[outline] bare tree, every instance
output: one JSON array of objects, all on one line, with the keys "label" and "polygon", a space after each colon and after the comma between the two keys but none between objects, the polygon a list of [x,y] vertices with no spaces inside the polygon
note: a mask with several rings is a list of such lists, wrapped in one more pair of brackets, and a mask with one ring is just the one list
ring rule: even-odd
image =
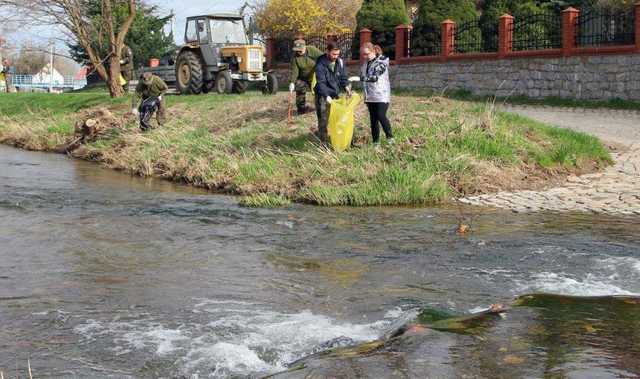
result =
[{"label": "bare tree", "polygon": [[[101,19],[97,20],[89,18],[86,12],[88,4],[86,0],[0,0],[0,11],[15,15],[22,15],[22,22],[28,22],[35,25],[46,25],[59,27],[66,36],[78,42],[85,50],[94,69],[106,83],[112,97],[122,96],[124,92],[120,82],[121,71],[120,62],[125,38],[134,20],[136,12],[136,0],[100,0],[101,8]],[[102,35],[101,31],[105,31],[108,41],[109,48],[107,54],[103,56],[94,48],[93,37]],[[122,25],[116,25],[114,9],[121,5],[126,5],[127,15]]]}]

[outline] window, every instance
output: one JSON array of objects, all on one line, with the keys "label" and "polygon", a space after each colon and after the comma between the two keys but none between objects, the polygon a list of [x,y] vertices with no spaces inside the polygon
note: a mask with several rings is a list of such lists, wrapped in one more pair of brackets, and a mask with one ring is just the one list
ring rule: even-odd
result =
[{"label": "window", "polygon": [[209,38],[206,25],[206,21],[202,19],[201,19],[197,21],[197,25],[199,38],[200,43],[205,44],[209,42]]},{"label": "window", "polygon": [[244,26],[241,20],[210,20],[210,26],[213,43],[220,44],[247,44],[248,40],[244,30]]},{"label": "window", "polygon": [[195,20],[191,20],[189,21],[188,21],[186,30],[185,39],[187,43],[191,42],[195,42],[198,40],[196,28],[196,22]]}]

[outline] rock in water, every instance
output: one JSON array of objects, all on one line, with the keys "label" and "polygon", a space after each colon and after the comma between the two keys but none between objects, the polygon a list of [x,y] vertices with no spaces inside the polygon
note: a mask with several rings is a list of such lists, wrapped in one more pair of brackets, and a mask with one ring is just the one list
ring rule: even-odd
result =
[{"label": "rock in water", "polygon": [[[541,294],[521,296],[516,300],[505,318],[498,316],[506,307],[498,304],[481,313],[461,317],[437,310],[425,310],[410,324],[401,328],[387,338],[355,346],[338,348],[304,358],[292,364],[289,371],[271,377],[283,379],[336,378],[485,378],[545,377],[552,371],[560,377],[569,377],[594,369],[605,377],[637,377],[640,372],[640,338],[640,298],[632,296],[581,297]],[[593,367],[583,362],[592,362]]]}]

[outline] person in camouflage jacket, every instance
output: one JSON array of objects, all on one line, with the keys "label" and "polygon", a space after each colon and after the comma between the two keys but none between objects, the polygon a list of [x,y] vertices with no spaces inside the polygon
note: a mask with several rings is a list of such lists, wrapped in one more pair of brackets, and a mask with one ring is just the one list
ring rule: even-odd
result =
[{"label": "person in camouflage jacket", "polygon": [[314,46],[307,46],[305,40],[299,39],[294,42],[293,51],[295,52],[290,65],[290,80],[289,89],[290,93],[296,92],[296,105],[298,114],[303,114],[307,112],[306,103],[306,94],[311,88],[312,79],[315,72],[316,62],[319,57],[324,53]]},{"label": "person in camouflage jacket", "polygon": [[[139,114],[142,110],[142,104],[148,99],[153,98],[157,99],[157,104],[158,106],[156,114],[156,118],[159,126],[162,126],[166,121],[166,105],[163,96],[168,90],[167,84],[159,77],[149,72],[145,72],[142,76],[137,86],[132,106],[132,113]],[[138,105],[141,99],[142,103]]]}]

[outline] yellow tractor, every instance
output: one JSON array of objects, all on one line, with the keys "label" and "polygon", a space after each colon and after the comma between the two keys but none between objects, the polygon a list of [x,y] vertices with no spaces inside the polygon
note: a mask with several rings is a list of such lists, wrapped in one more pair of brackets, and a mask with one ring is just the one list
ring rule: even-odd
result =
[{"label": "yellow tractor", "polygon": [[217,14],[211,15],[189,17],[186,22],[185,35],[185,45],[180,48],[174,62],[167,62],[170,64],[148,70],[159,76],[169,83],[174,83],[178,91],[182,94],[199,94],[214,91],[220,94],[234,93],[244,93],[251,82],[257,84],[265,94],[275,94],[278,89],[278,82],[275,73],[264,71],[265,56],[263,46],[251,44],[247,35],[242,16],[234,14]]}]

